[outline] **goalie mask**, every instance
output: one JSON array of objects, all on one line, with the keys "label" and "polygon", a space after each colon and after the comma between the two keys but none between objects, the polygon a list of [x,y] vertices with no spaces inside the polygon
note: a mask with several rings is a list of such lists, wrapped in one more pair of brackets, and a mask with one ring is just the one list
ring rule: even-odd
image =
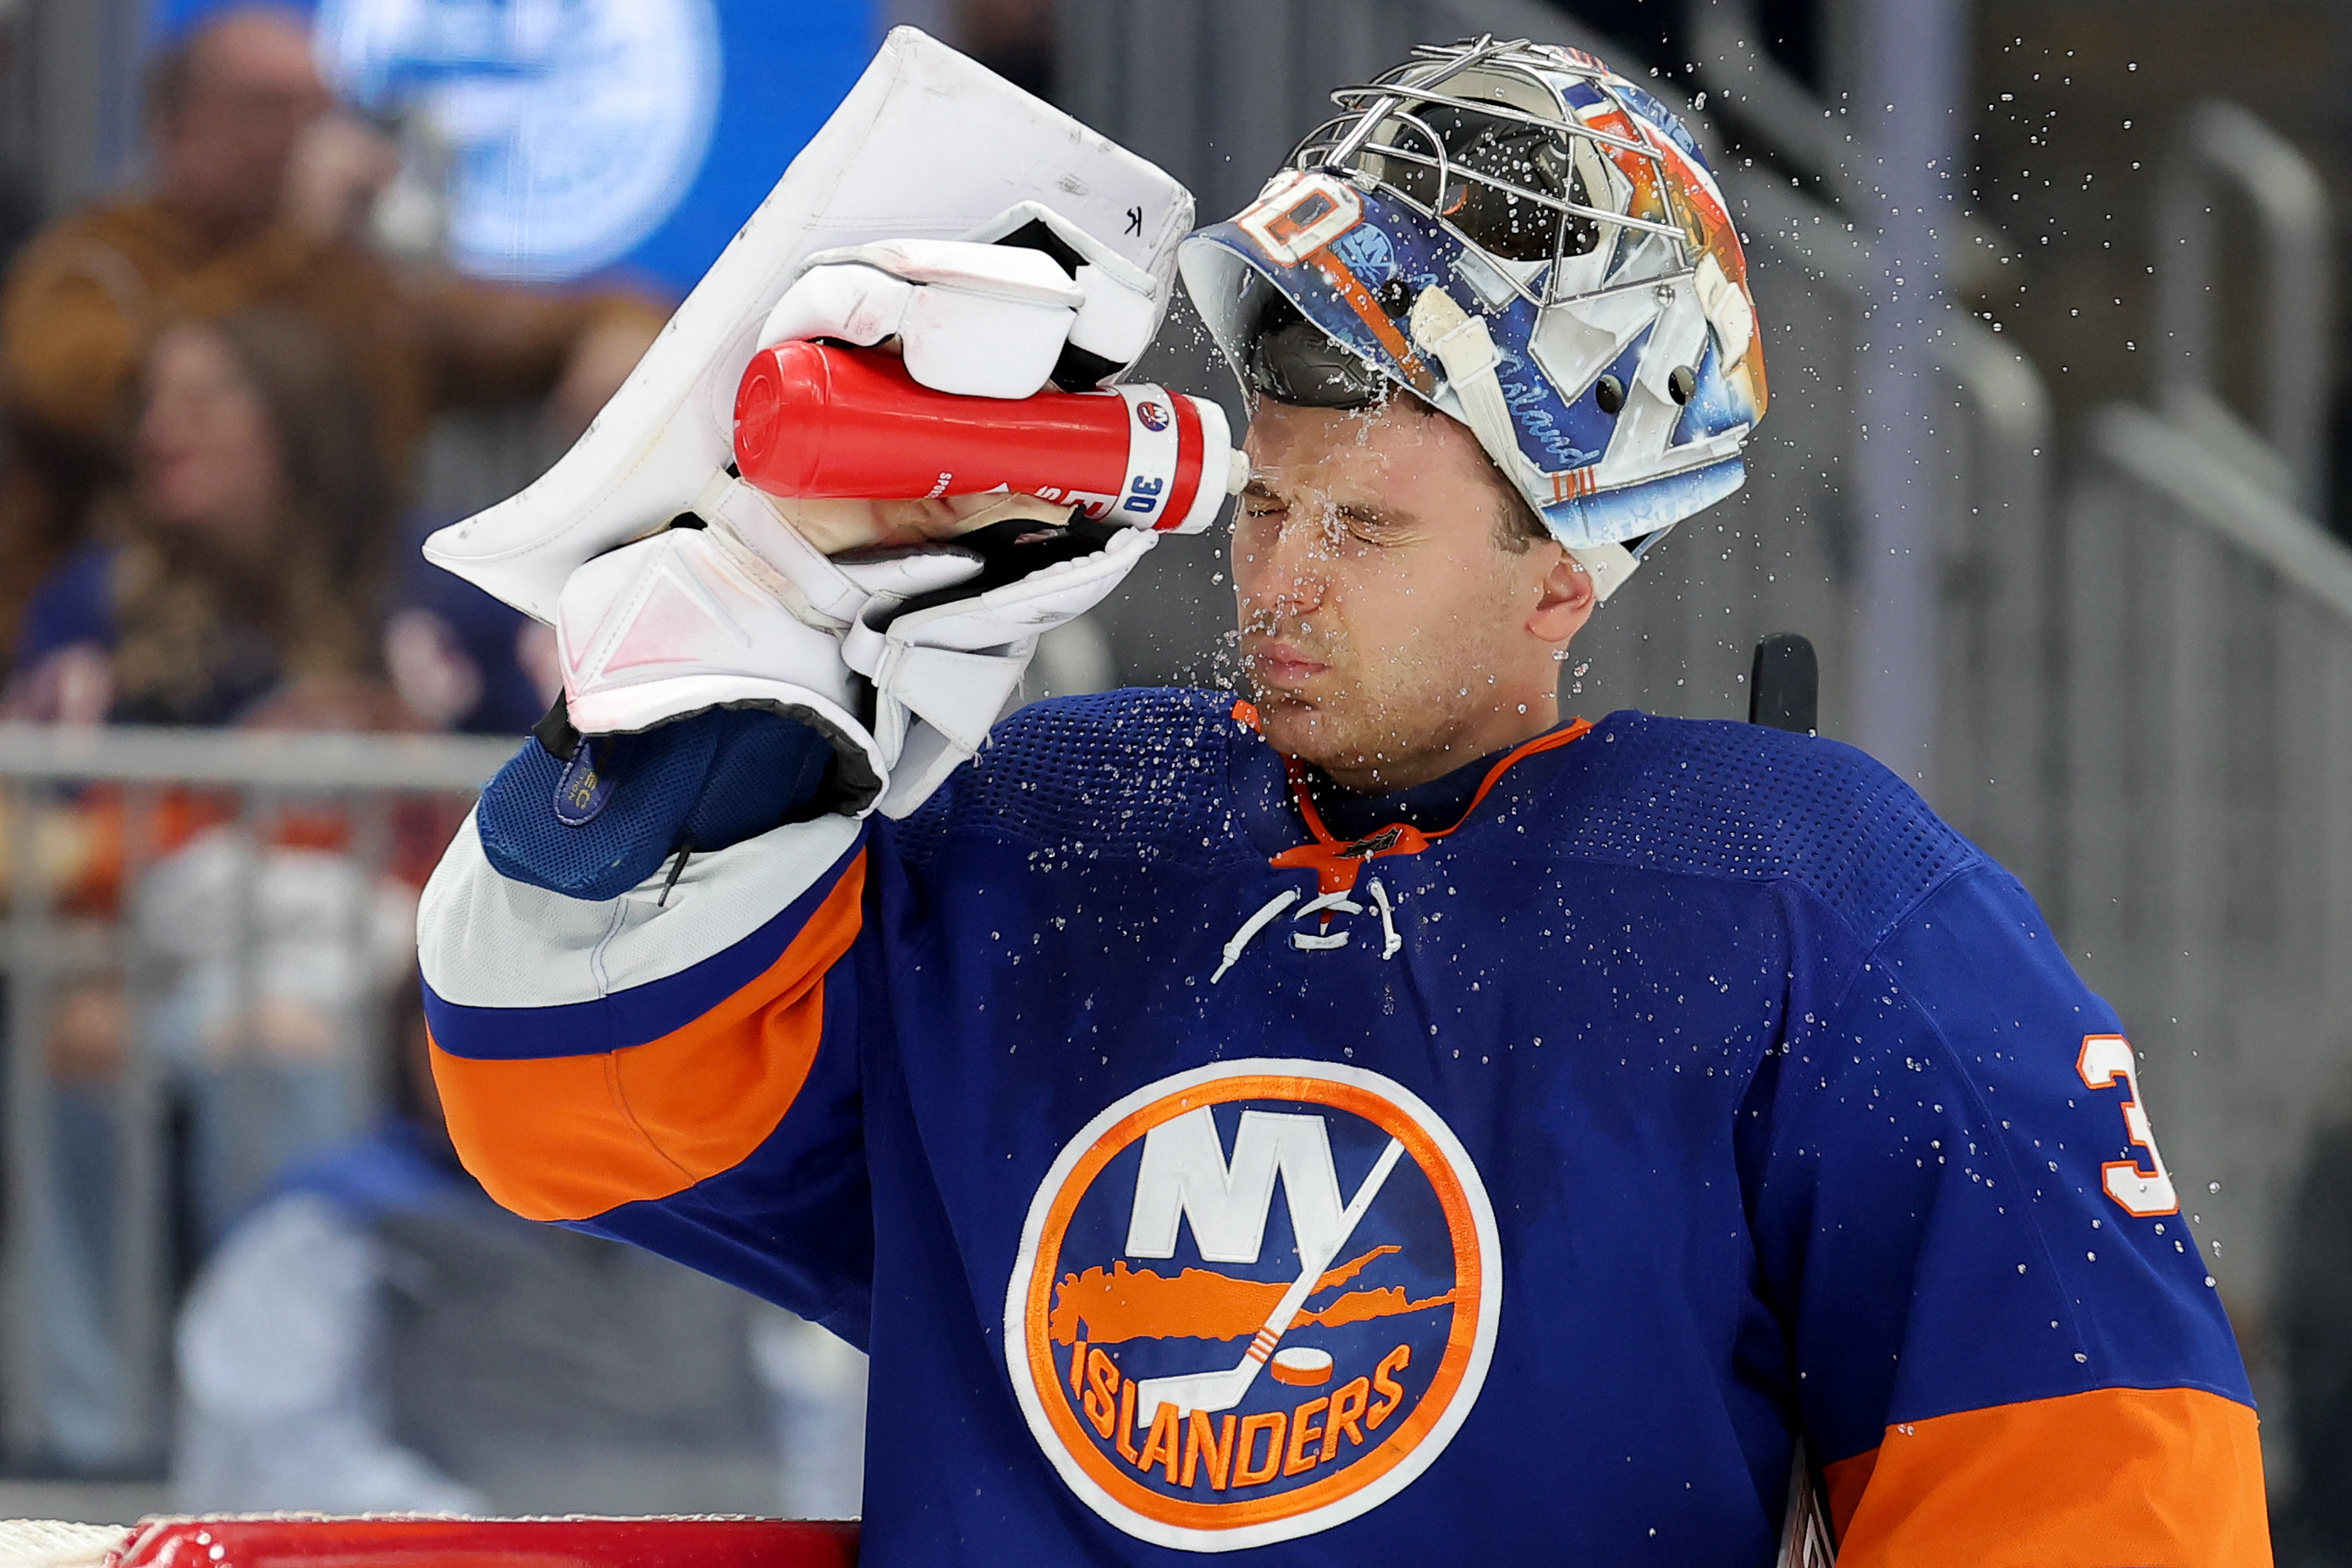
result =
[{"label": "goalie mask", "polygon": [[1497,466],[1609,592],[1672,525],[1731,494],[1745,479],[1740,450],[1766,406],[1762,352],[1739,240],[1698,147],[1675,115],[1652,96],[1580,50],[1487,40],[1424,49],[1373,83],[1333,93],[1343,112],[1311,133],[1250,208],[1185,240],[1179,257],[1187,288],[1248,393],[1319,407],[1366,407],[1402,387],[1469,426]]}]

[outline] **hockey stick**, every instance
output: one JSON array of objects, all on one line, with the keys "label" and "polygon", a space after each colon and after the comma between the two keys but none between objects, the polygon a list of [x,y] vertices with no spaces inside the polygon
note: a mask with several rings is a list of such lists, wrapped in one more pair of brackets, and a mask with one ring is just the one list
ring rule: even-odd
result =
[{"label": "hockey stick", "polygon": [[1822,1484],[1810,1462],[1809,1447],[1801,1437],[1795,1446],[1790,1485],[1777,1568],[1833,1568],[1837,1554]]},{"label": "hockey stick", "polygon": [[1819,662],[1811,642],[1801,635],[1783,632],[1768,635],[1757,643],[1751,666],[1749,723],[1800,733],[1815,733],[1818,728]]},{"label": "hockey stick", "polygon": [[[1782,632],[1766,635],[1755,645],[1750,674],[1748,723],[1801,734],[1818,734],[1819,666],[1814,646],[1803,635]],[[1777,1568],[1833,1568],[1836,1552],[1822,1482],[1811,1465],[1808,1444],[1800,1437],[1796,1442]]]},{"label": "hockey stick", "polygon": [[1219,1412],[1230,1409],[1243,1399],[1323,1273],[1347,1242],[1403,1152],[1401,1142],[1392,1137],[1341,1217],[1342,1223],[1319,1256],[1302,1256],[1303,1268],[1254,1337],[1239,1364],[1230,1369],[1153,1378],[1137,1385],[1136,1416],[1138,1427],[1148,1427],[1160,1404],[1173,1404],[1181,1411]]}]

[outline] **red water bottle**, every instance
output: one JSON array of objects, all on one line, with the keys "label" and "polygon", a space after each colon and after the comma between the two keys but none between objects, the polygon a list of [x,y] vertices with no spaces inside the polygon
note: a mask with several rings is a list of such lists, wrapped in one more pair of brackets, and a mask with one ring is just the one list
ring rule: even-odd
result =
[{"label": "red water bottle", "polygon": [[740,382],[735,409],[734,450],[740,477],[763,492],[787,497],[929,498],[1010,489],[1142,528],[1191,534],[1207,527],[1244,469],[1222,410],[1213,402],[1143,383],[1076,393],[1048,390],[1021,400],[974,398],[937,392],[914,382],[897,356],[792,340],[755,353]]}]

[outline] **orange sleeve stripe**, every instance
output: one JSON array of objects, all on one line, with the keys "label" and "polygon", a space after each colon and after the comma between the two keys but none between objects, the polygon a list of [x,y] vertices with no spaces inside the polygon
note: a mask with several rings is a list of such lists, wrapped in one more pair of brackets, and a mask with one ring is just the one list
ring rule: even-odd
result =
[{"label": "orange sleeve stripe", "polygon": [[2003,1568],[2268,1568],[2272,1562],[2255,1412],[2236,1401],[2200,1390],[2111,1388],[1953,1414],[1889,1427],[1879,1448],[1827,1467],[1826,1476],[1840,1545],[1839,1568],[1886,1568],[1934,1563]]},{"label": "orange sleeve stripe", "polygon": [[453,1142],[466,1166],[500,1204],[527,1218],[542,1220],[583,1219],[631,1202],[667,1197],[743,1162],[770,1136],[796,1099],[814,1060],[824,1028],[824,975],[848,950],[861,929],[865,859],[861,852],[781,955],[761,976],[700,1017],[656,1040],[603,1054],[525,1060],[476,1060],[432,1049],[432,1061]]}]

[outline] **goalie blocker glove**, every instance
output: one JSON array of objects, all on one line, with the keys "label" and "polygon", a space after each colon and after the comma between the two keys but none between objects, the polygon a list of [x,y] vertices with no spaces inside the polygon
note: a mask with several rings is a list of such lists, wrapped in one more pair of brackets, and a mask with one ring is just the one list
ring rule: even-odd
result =
[{"label": "goalie blocker glove", "polygon": [[991,525],[955,546],[842,566],[825,558],[774,517],[759,495],[731,479],[713,487],[708,527],[677,527],[579,568],[558,603],[558,638],[567,694],[533,740],[494,780],[477,810],[485,854],[502,875],[577,899],[611,899],[655,875],[665,860],[719,849],[824,811],[908,813],[985,741],[989,727],[1016,694],[1039,635],[1099,602],[1157,538],[1128,529],[1040,530],[1026,520]]},{"label": "goalie blocker glove", "polygon": [[[1128,529],[1044,532],[1018,520],[985,528],[958,547],[843,567],[816,553],[739,482],[729,482],[710,528],[678,527],[580,568],[559,606],[558,632],[567,695],[485,793],[478,811],[485,854],[503,875],[578,899],[613,899],[653,875],[666,858],[717,850],[823,811],[909,813],[986,740],[989,728],[1016,694],[1040,633],[1084,612],[1118,584],[1157,538]],[[736,526],[761,539],[755,553]]]},{"label": "goalie blocker glove", "polygon": [[[996,507],[1005,517],[945,546],[836,562],[811,544],[731,470],[709,481],[677,527],[611,550],[572,570],[553,612],[570,722],[591,736],[628,735],[712,708],[751,706],[800,720],[824,736],[836,755],[831,801],[850,813],[908,813],[978,747],[1015,695],[1039,636],[1099,603],[1154,541],[1151,536],[1102,527],[1037,528],[1041,506],[1013,496]],[[898,340],[909,373],[939,392],[1016,398],[1036,393],[1048,379],[1081,384],[1140,352],[1159,316],[1154,279],[1044,207],[1024,203],[1000,218],[992,243],[901,241],[821,254],[775,306],[759,337],[763,346],[819,334],[866,342]]]},{"label": "goalie blocker glove", "polygon": [[676,528],[600,558],[575,571],[557,603],[556,632],[571,722],[585,734],[630,734],[710,708],[754,706],[803,720],[824,735],[838,757],[839,810],[906,815],[979,746],[1017,692],[1039,636],[1098,604],[1156,541],[1156,535],[1086,526],[1054,530],[1017,517],[969,533],[950,546],[840,563],[821,554],[739,480],[713,485],[701,511],[707,528]]}]

